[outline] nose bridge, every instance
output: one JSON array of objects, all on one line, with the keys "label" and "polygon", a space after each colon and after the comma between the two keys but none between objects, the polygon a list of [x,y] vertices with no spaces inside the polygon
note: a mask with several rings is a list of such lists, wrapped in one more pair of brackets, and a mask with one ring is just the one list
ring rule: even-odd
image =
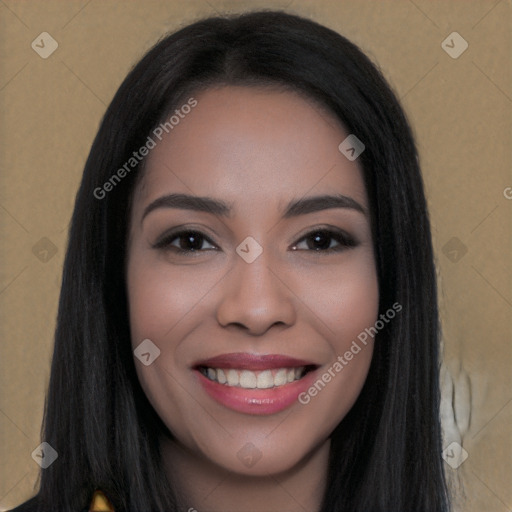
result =
[{"label": "nose bridge", "polygon": [[[252,291],[252,295],[254,296],[260,293],[264,294],[266,293],[271,294],[278,290],[272,290],[275,286],[275,271],[272,271],[272,256],[269,250],[262,252],[254,261],[248,262],[241,258],[236,262],[235,274],[237,275],[240,285],[241,291]],[[273,266],[277,267],[274,261]]]},{"label": "nose bridge", "polygon": [[[294,308],[289,291],[276,275],[278,266],[273,259],[272,251],[264,250],[252,261],[244,257],[244,253],[235,255],[232,271],[230,273],[229,282],[223,291],[218,310],[218,319],[221,324],[226,325],[233,323],[241,325],[254,332],[263,332],[272,325],[278,323],[292,324],[295,317]],[[254,249],[248,241],[248,253]],[[239,247],[247,250],[247,246],[242,243]]]}]

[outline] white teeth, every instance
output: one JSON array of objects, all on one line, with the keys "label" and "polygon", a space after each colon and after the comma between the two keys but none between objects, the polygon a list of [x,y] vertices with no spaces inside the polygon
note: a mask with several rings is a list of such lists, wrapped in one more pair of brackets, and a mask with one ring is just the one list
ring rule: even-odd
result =
[{"label": "white teeth", "polygon": [[270,388],[274,386],[274,379],[271,371],[270,370],[266,370],[258,374],[257,379],[257,385],[258,389],[266,389]]},{"label": "white teeth", "polygon": [[257,380],[259,385],[259,379],[257,379],[255,374],[251,371],[250,371],[245,370],[241,372],[239,381],[240,387],[242,387],[248,389],[253,389],[257,387]]},{"label": "white teeth", "polygon": [[238,386],[239,384],[239,375],[237,371],[233,369],[230,369],[227,373],[227,382],[229,386]]},{"label": "white teeth", "polygon": [[[226,375],[222,369],[218,369],[217,371],[216,369],[217,377],[217,381],[222,384],[225,384],[227,381]],[[211,379],[214,380],[216,380],[215,379]]]},{"label": "white teeth", "polygon": [[211,368],[202,368],[202,373],[211,380],[233,387],[240,387],[246,389],[267,389],[281,386],[299,379],[304,375],[304,367],[297,368],[284,368],[273,370],[269,369],[261,371],[255,372],[248,370],[243,370],[231,369],[227,370]]},{"label": "white teeth", "polygon": [[287,383],[287,370],[285,369],[280,369],[276,374],[274,377],[274,384],[275,386],[279,386],[283,385]]}]

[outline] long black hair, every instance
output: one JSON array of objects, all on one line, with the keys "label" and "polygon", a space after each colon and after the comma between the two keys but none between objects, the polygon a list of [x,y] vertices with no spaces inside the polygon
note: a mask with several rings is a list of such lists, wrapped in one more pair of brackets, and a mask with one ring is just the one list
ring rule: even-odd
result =
[{"label": "long black hair", "polygon": [[380,294],[380,314],[399,302],[403,310],[377,334],[369,376],[354,406],[333,432],[326,490],[320,512],[445,512],[450,508],[441,459],[441,434],[439,418],[439,332],[435,273],[429,221],[416,148],[408,122],[393,92],[375,66],[353,43],[331,30],[312,21],[274,10],[202,19],[164,38],[143,57],[123,82],[105,114],[86,163],[73,214],[64,268],[50,381],[41,436],[60,454],[57,460],[41,473],[40,490],[31,503],[36,511],[86,510],[95,489],[102,489],[118,511],[175,511],[178,505],[163,469],[158,440],[167,428],[150,405],[137,379],[130,341],[125,274],[128,221],[132,194],[143,165],[134,166],[106,193],[97,193],[146,141],[150,132],[195,91],[217,85],[278,85],[317,100],[366,146],[359,159],[369,199]]}]

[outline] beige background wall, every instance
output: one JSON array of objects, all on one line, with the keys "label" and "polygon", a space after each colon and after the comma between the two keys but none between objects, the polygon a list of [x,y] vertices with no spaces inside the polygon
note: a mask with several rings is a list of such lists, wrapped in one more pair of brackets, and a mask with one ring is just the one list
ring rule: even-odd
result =
[{"label": "beige background wall", "polygon": [[[447,429],[445,446],[457,441],[444,455],[453,464],[462,446],[469,456],[457,469],[445,466],[461,497],[459,510],[501,512],[512,511],[512,385],[511,317],[512,313],[511,261],[512,207],[511,142],[511,2],[506,0],[454,1],[408,0],[383,1],[295,0],[271,1],[220,0],[160,1],[24,1],[0,0],[0,240],[0,334],[1,338],[0,409],[0,510],[7,510],[33,494],[39,467],[30,456],[38,444],[45,390],[48,380],[57,302],[69,219],[84,163],[101,116],[127,71],[163,33],[215,12],[238,11],[261,7],[281,8],[311,17],[352,39],[379,64],[402,100],[417,135],[431,210],[441,289],[440,293],[445,335],[445,425]],[[51,40],[40,33],[47,32],[59,45],[45,60],[38,54],[51,50]]]}]

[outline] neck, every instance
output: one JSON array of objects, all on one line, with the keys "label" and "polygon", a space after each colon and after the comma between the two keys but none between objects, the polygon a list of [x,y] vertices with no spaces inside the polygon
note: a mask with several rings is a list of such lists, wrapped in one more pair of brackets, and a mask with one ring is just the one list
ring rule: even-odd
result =
[{"label": "neck", "polygon": [[315,450],[294,467],[284,472],[262,476],[251,476],[236,474],[189,450],[172,440],[164,439],[161,444],[164,463],[169,479],[173,484],[185,510],[189,512],[239,512],[247,510],[254,512],[267,512],[272,509],[282,512],[319,512],[326,486],[329,449],[330,444],[329,440]]}]

